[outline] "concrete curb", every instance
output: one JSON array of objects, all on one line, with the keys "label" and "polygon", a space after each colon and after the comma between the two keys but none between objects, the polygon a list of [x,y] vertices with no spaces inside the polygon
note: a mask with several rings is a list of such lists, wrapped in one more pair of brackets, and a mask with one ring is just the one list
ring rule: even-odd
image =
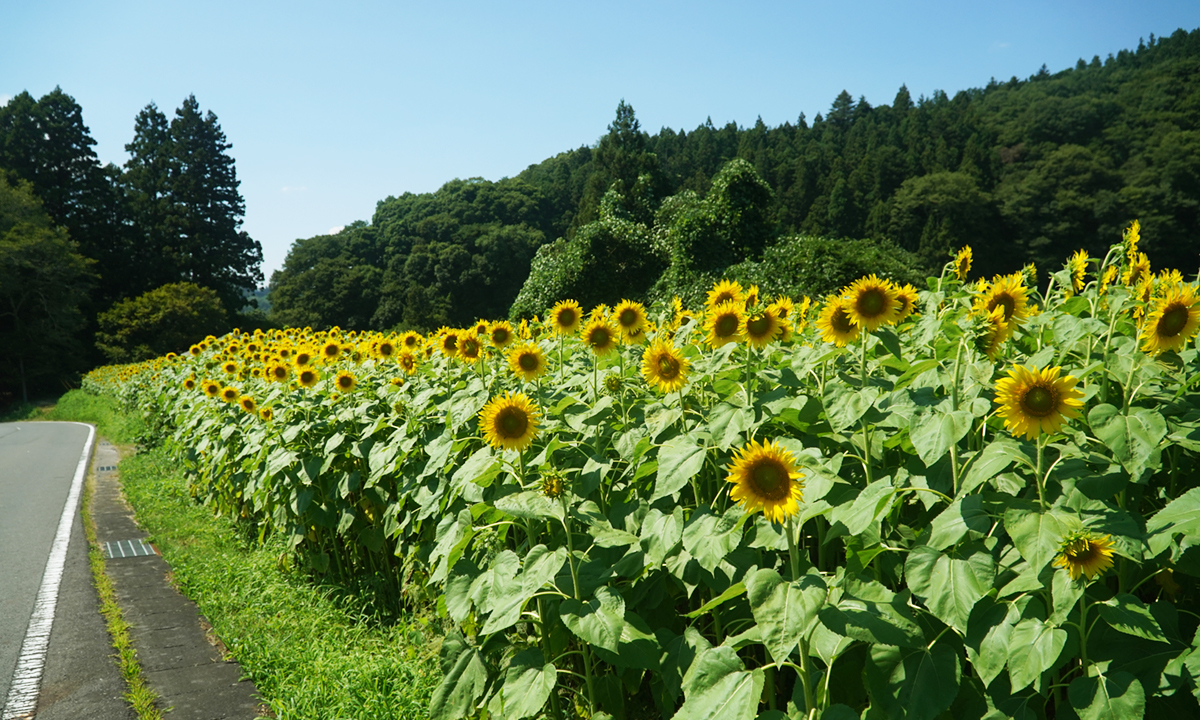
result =
[{"label": "concrete curb", "polygon": [[[223,720],[227,718],[256,718],[265,714],[253,683],[245,678],[239,665],[222,657],[221,651],[208,640],[205,630],[207,626],[194,603],[176,590],[169,581],[170,566],[157,554],[132,557],[106,559],[106,572],[113,584],[147,683],[160,697],[160,707],[171,720]],[[92,513],[100,546],[108,542],[145,539],[149,536],[135,522],[132,511],[122,497],[116,466],[120,458],[116,447],[102,440],[96,447],[93,463],[96,480],[96,493],[92,500]]]}]

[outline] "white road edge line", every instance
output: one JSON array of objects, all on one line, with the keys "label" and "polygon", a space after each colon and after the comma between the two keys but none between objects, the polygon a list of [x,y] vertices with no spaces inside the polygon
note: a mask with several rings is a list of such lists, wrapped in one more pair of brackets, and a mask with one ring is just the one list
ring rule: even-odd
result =
[{"label": "white road edge line", "polygon": [[36,708],[56,607],[72,526],[77,510],[83,482],[86,476],[95,435],[95,427],[88,425],[89,434],[67,497],[43,576],[42,581],[3,710],[2,720],[18,720],[22,718],[32,718]]}]

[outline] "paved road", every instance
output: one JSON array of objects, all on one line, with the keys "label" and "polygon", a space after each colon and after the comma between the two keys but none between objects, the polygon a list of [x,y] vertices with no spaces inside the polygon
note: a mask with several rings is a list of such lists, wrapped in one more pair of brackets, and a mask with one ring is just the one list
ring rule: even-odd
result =
[{"label": "paved road", "polygon": [[[65,505],[90,429],[77,423],[0,423],[0,705],[5,704]],[[129,713],[120,698],[123,688],[114,663],[87,565],[86,548],[78,512],[72,520],[38,709],[39,717],[57,715],[71,707],[74,717],[127,717]]]}]

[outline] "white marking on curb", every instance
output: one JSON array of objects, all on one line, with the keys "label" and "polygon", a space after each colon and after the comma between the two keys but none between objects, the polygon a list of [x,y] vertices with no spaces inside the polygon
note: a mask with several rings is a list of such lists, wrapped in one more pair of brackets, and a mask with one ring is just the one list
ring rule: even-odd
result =
[{"label": "white marking on curb", "polygon": [[72,527],[95,436],[95,427],[89,426],[89,434],[65,503],[21,650],[2,715],[2,720],[18,720],[22,718],[32,718],[36,708],[57,601]]}]

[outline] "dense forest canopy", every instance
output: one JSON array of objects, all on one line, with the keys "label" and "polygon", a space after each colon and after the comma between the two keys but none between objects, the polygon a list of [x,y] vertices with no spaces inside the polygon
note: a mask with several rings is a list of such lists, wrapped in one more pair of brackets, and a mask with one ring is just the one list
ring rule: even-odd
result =
[{"label": "dense forest canopy", "polygon": [[[1048,271],[1078,248],[1097,255],[1133,217],[1141,218],[1146,248],[1158,264],[1193,272],[1200,241],[1200,33],[1180,30],[1112,56],[1079,61],[1074,68],[1052,74],[1044,68],[1026,80],[990,81],[985,87],[915,98],[902,86],[889,105],[874,106],[843,91],[825,113],[776,126],[704,123],[691,132],[666,128],[652,135],[641,129],[632,107],[621,101],[612,125],[598,143],[559,154],[502,181],[453,180],[434,193],[401,195],[380,201],[371,223],[355,223],[338,234],[299,240],[272,281],[271,300],[279,320],[299,325],[371,328],[461,326],[481,317],[534,314],[568,294],[588,303],[694,294],[706,279],[733,271],[794,292],[818,295],[844,282],[814,273],[780,278],[779,272],[798,272],[795,253],[829,258],[833,239],[866,239],[875,256],[899,258],[887,271],[896,276],[918,274],[942,263],[958,246],[972,244],[980,273],[1008,272],[1030,261]],[[730,184],[715,188],[724,171]]]}]

